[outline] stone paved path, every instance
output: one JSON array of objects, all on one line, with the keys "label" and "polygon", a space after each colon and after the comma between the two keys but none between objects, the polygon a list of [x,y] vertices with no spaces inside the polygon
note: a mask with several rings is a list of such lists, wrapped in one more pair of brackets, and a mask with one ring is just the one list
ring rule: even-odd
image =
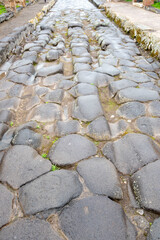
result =
[{"label": "stone paved path", "polygon": [[157,240],[160,236],[160,174],[160,99],[159,95],[160,63],[150,57],[142,56],[134,41],[125,35],[108,20],[103,13],[86,0],[58,0],[56,4],[43,19],[23,47],[24,51],[22,55],[13,57],[0,68],[1,77],[0,84],[0,240],[31,240],[131,240],[140,239]]}]

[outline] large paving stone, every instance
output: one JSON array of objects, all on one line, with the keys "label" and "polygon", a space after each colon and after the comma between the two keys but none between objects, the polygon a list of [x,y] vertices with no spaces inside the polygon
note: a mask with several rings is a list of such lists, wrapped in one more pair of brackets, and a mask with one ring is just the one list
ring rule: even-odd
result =
[{"label": "large paving stone", "polygon": [[136,233],[134,228],[129,221],[125,215],[121,206],[117,203],[103,196],[93,196],[71,203],[64,209],[60,215],[60,224],[63,231],[70,240],[83,240],[81,239],[90,240],[104,240],[108,239],[117,240],[117,239],[122,240],[136,240]]},{"label": "large paving stone", "polygon": [[56,164],[60,166],[73,164],[83,159],[87,158],[96,154],[97,150],[96,146],[90,141],[86,138],[76,134],[71,134],[60,139],[54,144],[53,145],[49,152],[49,157],[53,164]]},{"label": "large paving stone", "polygon": [[148,135],[156,137],[160,137],[160,118],[143,117],[136,119],[136,127],[137,127],[139,131]]},{"label": "large paving stone", "polygon": [[43,67],[38,70],[37,72],[37,76],[44,77],[58,73],[63,73],[63,66],[61,63],[59,64],[47,67]]},{"label": "large paving stone", "polygon": [[0,123],[0,141],[1,139],[6,131],[7,131],[9,127],[7,127],[9,126],[3,123]]},{"label": "large paving stone", "polygon": [[87,128],[87,135],[93,138],[98,141],[105,140],[109,140],[111,136],[110,133],[110,129],[107,121],[103,115],[102,117],[100,117],[96,119],[89,124]]},{"label": "large paving stone", "polygon": [[15,145],[27,145],[32,147],[36,149],[37,148],[40,146],[42,139],[42,138],[41,134],[39,134],[29,129],[23,129],[19,131],[14,137],[12,141],[12,144]]},{"label": "large paving stone", "polygon": [[146,166],[145,166],[134,174],[132,175],[131,180],[131,185],[133,189],[133,191],[135,195],[136,200],[139,202],[140,206],[141,207],[146,209],[153,210],[159,213],[160,213],[160,184],[159,186],[160,176],[159,172],[160,170],[160,160],[155,161],[157,162],[150,163]]},{"label": "large paving stone", "polygon": [[14,69],[20,67],[25,66],[32,63],[30,60],[26,59],[21,59],[23,60],[18,60],[13,63],[10,69]]},{"label": "large paving stone", "polygon": [[77,74],[76,73],[75,81],[79,82],[80,83],[85,83],[92,84],[98,87],[102,86],[106,86],[108,83],[108,76],[104,74],[96,72],[86,71],[82,71]]},{"label": "large paving stone", "polygon": [[128,80],[123,79],[123,80],[116,81],[109,83],[109,87],[110,95],[113,97],[119,90],[124,89],[130,87],[136,87],[137,85],[135,82]]},{"label": "large paving stone", "polygon": [[47,93],[44,98],[45,102],[52,102],[56,103],[61,104],[64,96],[64,91],[61,89],[54,89],[56,90],[52,90],[52,92]]},{"label": "large paving stone", "polygon": [[61,53],[59,50],[52,50],[48,51],[48,52],[46,56],[46,60],[48,61],[52,61],[56,60],[60,57]]},{"label": "large paving stone", "polygon": [[128,125],[126,122],[127,121],[121,120],[118,121],[114,123],[109,123],[109,126],[112,139],[113,138],[115,138],[122,134],[124,134],[127,129]]},{"label": "large paving stone", "polygon": [[11,98],[4,100],[0,101],[0,109],[3,110],[9,110],[10,109],[15,111],[18,107],[20,102],[20,100],[18,98],[14,97],[15,98]]},{"label": "large paving stone", "polygon": [[32,64],[29,64],[27,65],[15,68],[14,71],[15,72],[21,74],[25,74],[29,75],[29,76],[34,74],[35,72],[35,70]]},{"label": "large paving stone", "polygon": [[2,162],[0,172],[0,179],[2,182],[6,182],[15,189],[17,189],[24,184],[30,181],[47,172],[50,171],[51,167],[51,163],[47,160],[42,158],[34,149],[28,146],[19,145],[11,147],[5,155]]},{"label": "large paving stone", "polygon": [[58,121],[56,125],[55,132],[56,132],[56,136],[65,136],[63,135],[78,133],[80,130],[80,125],[78,121],[76,120],[72,120],[68,121],[65,122],[63,121]]},{"label": "large paving stone", "polygon": [[85,63],[75,63],[74,66],[74,73],[77,73],[81,71],[85,71],[86,70],[87,71],[92,70],[91,66],[89,64]]},{"label": "large paving stone", "polygon": [[24,218],[25,219],[20,219],[10,224],[1,230],[0,235],[0,239],[3,240],[14,240],[12,239],[21,240],[43,240],[47,239],[48,240],[62,240],[62,239],[53,229],[49,223],[43,220],[38,219],[34,219]]},{"label": "large paving stone", "polygon": [[158,92],[156,91],[144,88],[135,88],[131,87],[131,88],[124,89],[119,91],[116,96],[115,98],[116,102],[120,104],[120,103],[124,103],[130,101],[134,101],[145,102],[149,101],[158,100],[160,99]]},{"label": "large paving stone", "polygon": [[26,74],[22,74],[24,73],[20,74],[16,73],[17,72],[10,71],[7,77],[7,79],[11,81],[19,84],[30,85],[31,85],[32,82],[30,80],[30,76]]},{"label": "large paving stone", "polygon": [[122,138],[114,142],[109,142],[105,145],[103,149],[103,153],[107,158],[111,160],[118,170],[124,174],[131,174],[133,173],[148,163],[152,162],[158,159],[160,155],[160,149],[157,144],[156,144],[148,137],[144,135],[140,134],[131,133],[126,135]]},{"label": "large paving stone", "polygon": [[98,93],[97,87],[86,83],[81,83],[79,84],[78,84],[69,91],[69,93],[75,97],[77,97],[87,95],[97,95]]},{"label": "large paving stone", "polygon": [[0,122],[3,123],[7,123],[11,121],[13,114],[12,115],[11,111],[7,110],[1,110],[0,113]]},{"label": "large paving stone", "polygon": [[9,92],[9,96],[12,97],[21,97],[22,95],[23,90],[23,86],[19,84],[16,84],[12,87],[11,88]]},{"label": "large paving stone", "polygon": [[90,95],[86,96],[82,96],[78,97],[76,101],[74,103],[73,108],[72,117],[79,119],[86,122],[89,121],[91,121],[103,115],[103,110],[100,103],[99,98],[97,95]]},{"label": "large paving stone", "polygon": [[52,122],[56,120],[60,120],[61,110],[59,106],[59,105],[52,103],[45,103],[47,104],[43,104],[34,108],[29,114],[27,118],[27,120],[35,120],[41,122]]},{"label": "large paving stone", "polygon": [[109,64],[105,63],[101,65],[101,67],[96,68],[95,71],[102,73],[107,74],[111,76],[116,76],[120,74],[120,70],[119,70],[115,67]]},{"label": "large paving stone", "polygon": [[[5,187],[1,184],[0,185],[0,227],[1,227],[9,222],[11,217],[12,211],[12,206],[13,194]],[[0,234],[0,239],[2,239],[1,236],[1,231]]]},{"label": "large paving stone", "polygon": [[81,194],[82,190],[82,186],[78,179],[78,174],[75,172],[70,171],[66,170],[56,170],[58,171],[51,172],[46,174],[27,184],[21,187],[19,191],[19,199],[25,214],[34,214],[51,209],[58,208],[62,207],[72,199],[77,197]]},{"label": "large paving stone", "polygon": [[83,177],[87,186],[93,193],[101,195],[105,195],[113,199],[122,199],[123,195],[118,177],[118,175],[114,166],[110,161],[105,158],[93,158],[91,159],[82,161],[78,164],[77,169],[78,173]]},{"label": "large paving stone", "polygon": [[154,101],[150,103],[148,109],[149,113],[153,116],[156,117],[160,117],[160,101]]},{"label": "large paving stone", "polygon": [[155,219],[153,223],[147,236],[147,240],[158,240],[160,236],[160,218],[156,218],[158,219]]},{"label": "large paving stone", "polygon": [[141,103],[137,102],[130,102],[126,103],[120,106],[120,107],[116,112],[119,116],[124,118],[127,119],[134,119],[138,117],[144,116],[146,112],[145,109],[145,105]]},{"label": "large paving stone", "polygon": [[60,81],[64,79],[64,76],[63,75],[58,73],[59,74],[52,75],[47,77],[43,80],[43,84],[44,86],[55,87]]},{"label": "large paving stone", "polygon": [[146,73],[141,73],[131,72],[127,71],[126,73],[120,75],[123,77],[123,78],[134,81],[137,83],[141,83],[150,82],[151,80],[152,79],[145,74]]}]

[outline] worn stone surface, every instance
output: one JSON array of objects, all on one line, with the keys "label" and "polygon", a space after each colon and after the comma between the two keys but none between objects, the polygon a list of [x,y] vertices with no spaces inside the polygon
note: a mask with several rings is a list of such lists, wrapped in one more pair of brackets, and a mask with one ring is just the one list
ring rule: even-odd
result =
[{"label": "worn stone surface", "polygon": [[138,117],[144,116],[146,112],[145,109],[145,105],[143,103],[135,102],[130,102],[126,103],[120,106],[119,108],[116,112],[118,115],[124,118],[129,119],[134,119]]},{"label": "worn stone surface", "polygon": [[156,137],[160,137],[160,118],[143,117],[136,119],[136,126],[140,132],[141,132],[148,135]]},{"label": "worn stone surface", "polygon": [[45,102],[52,102],[56,103],[61,104],[63,99],[64,93],[65,92],[61,89],[54,89],[56,90],[52,90],[52,92],[47,93],[44,98]]},{"label": "worn stone surface", "polygon": [[0,141],[1,139],[6,131],[7,131],[9,127],[5,124],[4,123],[0,123]]},{"label": "worn stone surface", "polygon": [[34,149],[28,146],[18,145],[10,148],[3,158],[3,160],[0,171],[0,179],[2,182],[6,182],[15,189],[17,189],[24,184],[30,181],[47,172],[50,171],[51,167],[51,163],[47,160],[42,158]]},{"label": "worn stone surface", "polygon": [[56,125],[56,129],[55,129],[57,137],[58,136],[65,136],[63,135],[78,133],[80,129],[80,125],[78,121],[76,120],[71,120],[69,121],[65,121],[67,122],[62,121],[58,121]]},{"label": "worn stone surface", "polygon": [[156,100],[159,100],[159,95],[157,91],[152,90],[144,88],[128,88],[126,89],[120,90],[117,94],[115,99],[117,103],[123,103],[131,101],[135,101],[144,102]]},{"label": "worn stone surface", "polygon": [[122,138],[114,142],[107,142],[103,149],[103,154],[114,163],[118,170],[124,174],[131,174],[138,170],[140,168],[147,164],[156,160],[159,158],[160,150],[160,148],[148,137],[141,134],[131,133],[126,135]]},{"label": "worn stone surface", "polygon": [[148,110],[151,115],[151,116],[156,117],[160,117],[160,101],[154,101],[150,103],[148,109]]},{"label": "worn stone surface", "polygon": [[0,113],[0,122],[4,123],[2,122],[6,123],[10,121],[11,121],[12,117],[12,115],[11,111],[7,110],[1,110]]},{"label": "worn stone surface", "polygon": [[[131,224],[126,217],[120,205],[103,196],[92,196],[94,197],[89,197],[69,204],[69,207],[65,208],[60,215],[60,224],[64,232],[69,239],[74,240],[79,240],[83,239],[88,240],[92,239],[93,240],[106,240],[106,235],[110,239],[118,239],[122,240],[126,239],[136,239],[136,235],[134,227]],[[112,230],[114,225],[114,231]]]},{"label": "worn stone surface", "polygon": [[118,69],[111,65],[106,63],[105,63],[101,65],[101,67],[96,68],[95,71],[102,73],[107,74],[111,76],[116,76],[120,74],[120,71]]},{"label": "worn stone surface", "polygon": [[43,220],[37,219],[31,219],[28,218],[24,219],[20,219],[12,223],[1,230],[0,235],[0,239],[3,240],[9,240],[13,239],[22,240],[20,239],[26,240],[31,239],[38,240],[42,240],[46,239],[51,240],[62,240],[62,239],[53,229],[49,223]]},{"label": "worn stone surface", "polygon": [[[6,187],[1,184],[0,185],[0,194],[1,192],[0,197],[0,227],[1,227],[9,222],[11,217],[12,211],[12,205],[13,195]],[[1,236],[1,231],[0,234],[0,239],[2,239]]]},{"label": "worn stone surface", "polygon": [[77,97],[87,95],[96,95],[98,94],[98,90],[97,90],[96,86],[89,84],[83,83],[79,83],[81,84],[78,84],[69,91],[69,93],[73,95],[75,97]]},{"label": "worn stone surface", "polygon": [[82,188],[81,184],[78,179],[78,175],[74,172],[73,172],[66,170],[59,170],[52,172],[48,173],[33,181],[21,187],[19,191],[19,196],[20,202],[25,213],[26,214],[33,214],[51,209],[58,208],[62,207],[72,199],[79,196],[82,190]]},{"label": "worn stone surface", "polygon": [[53,145],[49,152],[49,157],[53,164],[56,164],[60,166],[73,164],[83,159],[87,158],[96,154],[97,150],[95,145],[90,141],[84,137],[81,136],[76,134],[71,134],[60,139],[54,144]]},{"label": "worn stone surface", "polygon": [[105,158],[93,158],[91,159],[82,161],[78,164],[77,169],[78,173],[83,177],[87,186],[93,193],[101,195],[105,195],[113,199],[122,199],[123,195],[118,177],[116,170],[114,166],[110,161]]},{"label": "worn stone surface", "polygon": [[27,118],[27,120],[35,120],[41,122],[53,122],[55,120],[60,120],[60,116],[61,112],[60,113],[60,108],[57,104],[49,103],[45,103],[47,104],[43,104],[34,108],[29,114]]},{"label": "worn stone surface", "polygon": [[19,105],[19,99],[15,97],[13,98],[12,98],[0,101],[0,109],[2,110],[6,110],[7,108],[7,110],[11,109],[12,110],[16,110]]},{"label": "worn stone surface", "polygon": [[158,219],[155,219],[153,223],[147,236],[147,240],[158,240],[160,235],[160,218],[156,218]]},{"label": "worn stone surface", "polygon": [[82,96],[78,97],[76,101],[73,106],[73,111],[72,116],[75,118],[85,121],[85,122],[94,120],[95,119],[98,117],[103,115],[103,111],[98,97],[97,95],[89,95],[87,96]]},{"label": "worn stone surface", "polygon": [[125,133],[126,129],[127,131],[128,123],[127,125],[126,121],[122,120],[120,120],[114,123],[109,123],[109,126],[112,139],[113,138],[115,138],[124,133]]},{"label": "worn stone surface", "polygon": [[37,73],[37,76],[45,77],[50,75],[58,73],[62,73],[63,71],[63,66],[61,63],[59,64],[47,67],[40,68]]},{"label": "worn stone surface", "polygon": [[132,175],[131,180],[131,185],[133,189],[133,191],[135,195],[136,200],[137,200],[142,208],[147,208],[145,209],[153,210],[159,213],[160,211],[160,188],[159,184],[160,178],[159,174],[160,164],[160,160],[157,160],[156,162],[150,163],[146,166],[145,166],[134,174]]},{"label": "worn stone surface", "polygon": [[120,90],[123,89],[130,87],[135,87],[138,85],[134,82],[129,80],[124,80],[126,79],[122,80],[121,80],[109,83],[109,87],[110,95],[113,96]]}]

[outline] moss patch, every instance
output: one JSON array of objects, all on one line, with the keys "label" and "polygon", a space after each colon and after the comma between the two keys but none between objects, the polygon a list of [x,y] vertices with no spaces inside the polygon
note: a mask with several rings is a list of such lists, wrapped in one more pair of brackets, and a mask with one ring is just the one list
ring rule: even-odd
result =
[{"label": "moss patch", "polygon": [[0,5],[0,15],[7,12],[5,6],[1,4]]}]

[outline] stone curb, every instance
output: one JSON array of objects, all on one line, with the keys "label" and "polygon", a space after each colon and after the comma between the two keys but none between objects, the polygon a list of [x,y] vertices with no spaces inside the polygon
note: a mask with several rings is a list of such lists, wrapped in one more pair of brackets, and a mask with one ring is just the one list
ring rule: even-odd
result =
[{"label": "stone curb", "polygon": [[132,23],[130,20],[124,17],[120,16],[109,8],[110,7],[105,6],[106,15],[112,20],[121,28],[127,33],[131,35],[131,37],[136,39],[136,40],[140,45],[142,47],[146,50],[152,51],[151,52],[152,56],[157,57],[160,61],[160,38],[156,36],[154,32],[153,33],[151,28],[145,26]]},{"label": "stone curb", "polygon": [[5,21],[7,21],[14,16],[14,12],[10,11],[11,12],[4,13],[0,15],[0,24],[4,22]]},{"label": "stone curb", "polygon": [[21,27],[15,28],[12,33],[5,37],[1,39],[0,40],[0,65],[2,65],[6,60],[11,53],[13,49],[17,46],[29,35],[33,32],[36,26],[39,22],[46,14],[56,2],[56,0],[52,0],[45,6],[44,6],[42,10],[38,13],[37,14],[35,18],[29,21],[29,23]]}]

